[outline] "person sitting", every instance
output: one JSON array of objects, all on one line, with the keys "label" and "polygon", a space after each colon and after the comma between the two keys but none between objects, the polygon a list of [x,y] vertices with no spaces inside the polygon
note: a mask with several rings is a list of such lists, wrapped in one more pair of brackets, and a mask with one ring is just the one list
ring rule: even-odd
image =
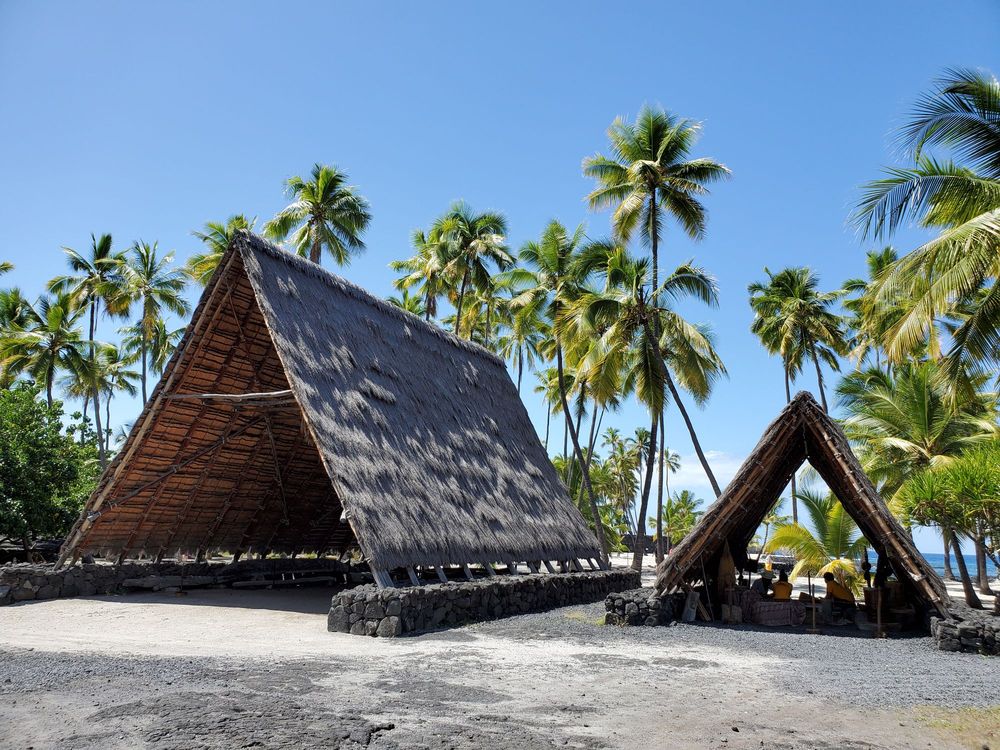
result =
[{"label": "person sitting", "polygon": [[793,587],[788,581],[788,577],[785,571],[781,570],[779,573],[777,582],[772,584],[774,601],[790,601]]},{"label": "person sitting", "polygon": [[772,571],[764,570],[758,579],[751,584],[750,591],[759,594],[761,598],[767,598],[773,575]]},{"label": "person sitting", "polygon": [[844,620],[849,615],[853,615],[856,608],[856,604],[854,596],[850,590],[835,579],[834,574],[828,571],[823,575],[826,587],[826,598],[831,616]]}]

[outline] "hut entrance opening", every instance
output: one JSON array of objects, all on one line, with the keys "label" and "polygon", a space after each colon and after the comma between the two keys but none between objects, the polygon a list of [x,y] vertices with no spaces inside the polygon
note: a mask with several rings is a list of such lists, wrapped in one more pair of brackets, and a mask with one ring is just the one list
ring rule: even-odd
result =
[{"label": "hut entrance opening", "polygon": [[[238,554],[276,552],[343,552],[357,545],[354,536],[294,397],[246,274],[220,270],[185,352],[169,373],[169,391],[160,399],[153,397],[118,460],[109,472],[119,490],[88,513],[74,533],[81,536],[103,524],[99,538],[113,559],[141,558],[158,560],[180,554],[199,558],[214,549]],[[127,455],[141,442],[144,450],[133,456]],[[229,263],[240,263],[239,256],[231,256]],[[157,390],[167,388],[166,379]]]}]

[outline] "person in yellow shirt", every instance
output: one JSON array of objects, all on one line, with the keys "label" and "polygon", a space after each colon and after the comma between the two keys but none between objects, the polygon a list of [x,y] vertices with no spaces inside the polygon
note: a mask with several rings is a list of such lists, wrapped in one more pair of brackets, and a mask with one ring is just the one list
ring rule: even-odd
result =
[{"label": "person in yellow shirt", "polygon": [[785,570],[779,571],[778,580],[772,586],[774,601],[790,601],[793,586],[788,582],[788,577]]},{"label": "person in yellow shirt", "polygon": [[850,590],[836,580],[833,574],[828,571],[823,575],[826,586],[826,598],[830,607],[831,615],[843,618],[847,618],[852,616],[856,608],[856,602],[854,596]]}]

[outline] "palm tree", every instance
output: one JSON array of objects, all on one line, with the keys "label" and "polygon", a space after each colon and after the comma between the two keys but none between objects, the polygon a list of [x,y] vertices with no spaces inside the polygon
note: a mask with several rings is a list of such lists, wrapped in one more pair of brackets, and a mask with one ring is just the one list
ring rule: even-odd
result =
[{"label": "palm tree", "polygon": [[417,285],[423,298],[424,319],[428,321],[437,315],[437,300],[448,291],[448,281],[445,270],[448,260],[446,254],[446,245],[433,231],[429,234],[417,229],[410,238],[416,253],[408,259],[393,261],[389,265],[392,270],[405,273],[392,284],[396,289],[405,292]]},{"label": "palm tree", "polygon": [[434,222],[430,232],[430,237],[439,239],[445,246],[446,263],[443,273],[455,280],[460,280],[455,306],[454,334],[460,335],[465,297],[470,283],[480,290],[488,286],[491,274],[490,266],[494,265],[502,270],[514,262],[505,245],[507,229],[506,218],[498,212],[475,213],[467,203],[460,201],[453,204],[446,213]]},{"label": "palm tree", "polygon": [[594,155],[583,160],[584,175],[596,179],[598,186],[587,196],[592,209],[613,208],[612,224],[619,239],[627,243],[638,225],[643,239],[650,246],[654,289],[658,286],[658,248],[664,217],[672,217],[691,238],[700,239],[705,235],[706,211],[699,199],[708,193],[707,185],[731,175],[727,167],[709,158],[690,158],[690,154],[700,135],[701,125],[665,112],[662,108],[643,106],[633,124],[618,116],[608,130],[612,156]]},{"label": "palm tree", "polygon": [[950,465],[934,467],[928,466],[908,477],[897,493],[902,510],[911,518],[924,525],[939,524],[944,537],[955,553],[955,559],[967,606],[981,610],[982,604],[975,590],[962,550],[959,533],[971,531],[967,510],[961,506],[961,501],[952,490],[946,471],[956,464],[957,460]]},{"label": "palm tree", "polygon": [[344,266],[365,247],[362,237],[371,220],[368,201],[357,192],[356,187],[347,184],[347,175],[334,166],[327,166],[316,163],[311,172],[312,180],[305,180],[297,175],[286,182],[288,196],[295,199],[264,226],[264,235],[277,241],[285,241],[291,234],[291,242],[298,254],[319,265],[324,248],[331,254],[337,265]]},{"label": "palm tree", "polygon": [[549,326],[534,307],[515,308],[516,300],[511,302],[513,314],[507,332],[499,337],[497,344],[497,350],[500,355],[513,363],[516,369],[518,393],[520,394],[523,374],[526,365],[529,370],[534,370],[537,363],[545,359],[543,352],[544,342],[552,335]]},{"label": "palm tree", "polygon": [[[656,305],[653,301],[664,295],[673,299],[692,296],[708,304],[716,303],[717,293],[714,280],[700,268],[685,264],[674,270],[657,290],[648,288],[648,262],[631,259],[624,250],[610,243],[591,243],[586,254],[586,264],[598,270],[605,279],[604,291],[584,291],[573,303],[570,317],[583,319],[589,327],[603,331],[609,346],[608,356],[631,361],[625,382],[633,384],[640,399],[650,410],[652,421],[646,458],[646,477],[640,499],[639,520],[645,519],[655,461],[658,418],[664,403],[664,384],[685,420],[696,452],[717,496],[721,493],[669,370],[677,367],[681,384],[701,399],[707,398],[715,376],[725,371],[709,337],[670,308]],[[641,527],[637,535],[633,567],[640,567],[645,533]],[[654,333],[654,319],[664,333],[662,339]],[[663,342],[668,342],[675,349],[668,354]]]},{"label": "palm tree", "polygon": [[[699,509],[704,502],[689,490],[683,490],[667,497],[666,503],[662,509],[662,516],[655,519],[657,523],[657,539],[658,545],[665,541],[668,551],[688,534],[698,522],[704,513]],[[662,522],[666,518],[666,527],[664,530]]]},{"label": "palm tree", "polygon": [[946,465],[967,448],[992,439],[996,433],[996,394],[982,392],[972,400],[957,402],[950,397],[948,380],[941,366],[934,361],[898,365],[891,373],[875,370],[854,373],[844,378],[837,390],[841,406],[848,415],[843,422],[844,431],[856,449],[864,469],[890,503],[898,506],[896,495],[906,480],[924,468]]},{"label": "palm tree", "polygon": [[138,391],[136,384],[140,379],[140,374],[136,370],[130,369],[135,362],[134,358],[127,355],[120,347],[110,344],[102,345],[98,352],[98,366],[97,379],[100,388],[105,397],[105,406],[106,412],[104,441],[106,450],[110,449],[110,440],[112,431],[110,423],[111,419],[110,408],[111,402],[116,393],[123,392],[134,397]]},{"label": "palm tree", "polygon": [[795,555],[797,561],[789,577],[794,581],[800,574],[820,575],[831,572],[843,583],[856,591],[860,588],[861,580],[854,563],[870,545],[858,529],[857,525],[834,494],[803,490],[798,498],[806,509],[812,526],[811,530],[798,523],[778,524],[770,541],[764,545],[764,552],[789,551]]},{"label": "palm tree", "polygon": [[843,306],[849,313],[844,322],[849,336],[848,343],[849,351],[848,356],[855,361],[859,370],[866,363],[870,355],[874,355],[874,367],[881,368],[884,358],[882,344],[887,330],[903,311],[898,304],[888,310],[876,304],[872,298],[873,291],[899,257],[893,247],[887,246],[880,250],[866,252],[867,278],[850,278],[843,283],[842,290],[847,297],[843,301]]},{"label": "palm tree", "polygon": [[[864,236],[881,237],[890,235],[901,225],[912,220],[940,229],[939,235],[899,260],[886,275],[877,293],[878,302],[891,306],[898,300],[910,298],[907,312],[885,333],[885,348],[895,362],[920,345],[936,320],[969,298],[977,298],[974,312],[956,329],[947,359],[947,371],[954,381],[963,370],[978,372],[990,363],[1000,362],[1000,287],[995,282],[1000,275],[1000,81],[988,73],[965,69],[948,70],[931,93],[920,98],[909,122],[899,131],[899,142],[913,158],[912,168],[888,168],[886,177],[868,184],[854,217]],[[931,147],[942,147],[964,161],[964,165],[934,158],[927,153]]]},{"label": "palm tree", "polygon": [[207,285],[225,252],[236,235],[240,231],[252,232],[257,218],[248,220],[242,213],[228,217],[225,223],[217,222],[206,222],[203,231],[195,231],[191,233],[206,246],[205,251],[192,255],[188,260],[184,270],[192,280],[203,286]]},{"label": "palm tree", "polygon": [[609,551],[595,494],[582,448],[578,429],[569,406],[566,374],[565,351],[567,331],[563,315],[578,297],[585,277],[581,272],[577,257],[584,235],[582,224],[571,235],[559,221],[552,220],[547,226],[539,240],[526,242],[521,249],[519,259],[531,276],[524,277],[531,283],[517,301],[520,310],[534,309],[534,314],[546,316],[550,324],[556,363],[556,382],[560,405],[577,464],[581,470],[581,477],[590,508],[603,558],[607,561]]},{"label": "palm tree", "polygon": [[134,303],[141,307],[137,323],[139,332],[139,349],[141,368],[141,391],[144,404],[148,398],[147,380],[150,364],[149,357],[154,339],[159,332],[165,310],[182,317],[188,314],[190,307],[182,295],[187,277],[182,269],[171,268],[173,254],[169,253],[162,257],[158,257],[158,245],[139,241],[131,247],[124,268],[125,291],[119,304],[120,309],[128,311]]},{"label": "palm tree", "polygon": [[561,402],[559,390],[559,378],[556,368],[551,367],[536,372],[536,377],[538,381],[533,390],[536,393],[541,394],[547,408],[545,437],[544,438],[544,446],[547,452],[549,448],[550,426],[552,413],[561,413]]},{"label": "palm tree", "polygon": [[3,260],[0,264],[0,275],[6,274],[14,269],[14,265],[11,263]]},{"label": "palm tree", "polygon": [[60,370],[73,372],[81,370],[85,361],[88,342],[83,336],[77,324],[84,311],[70,294],[61,294],[51,298],[43,298],[27,317],[29,321],[28,327],[12,326],[7,329],[0,340],[0,368],[12,375],[26,373],[37,382],[45,385],[47,405],[51,408],[54,402],[53,391],[57,374]]},{"label": "palm tree", "polygon": [[669,474],[678,471],[680,467],[680,456],[666,447],[664,437],[665,430],[663,413],[661,410],[660,419],[660,449],[658,457],[657,513],[656,518],[656,561],[658,565],[670,549],[668,545],[665,549],[663,541],[664,493],[668,499],[671,497],[669,489]]},{"label": "palm tree", "polygon": [[96,323],[101,312],[100,305],[104,303],[105,311],[111,314],[120,314],[120,305],[125,285],[123,273],[125,254],[113,251],[111,234],[104,234],[98,239],[92,233],[89,257],[71,248],[63,247],[73,274],[57,277],[48,284],[53,293],[66,292],[73,296],[77,303],[88,310],[89,316],[88,336],[90,350],[88,367],[76,369],[77,383],[91,382],[91,391],[79,395],[84,399],[84,414],[88,398],[93,400],[100,463],[103,470],[107,464],[102,427],[100,401],[100,390],[96,379],[97,363]]},{"label": "palm tree", "polygon": [[424,317],[426,312],[424,301],[421,297],[412,295],[408,289],[404,288],[399,296],[391,295],[386,300],[392,305],[419,317]]},{"label": "palm tree", "polygon": [[847,345],[840,317],[829,309],[842,294],[840,291],[826,293],[818,291],[819,279],[809,268],[786,268],[776,274],[765,268],[768,279],[767,283],[755,282],[749,285],[750,303],[755,315],[751,330],[760,340],[769,353],[781,355],[784,366],[786,397],[790,402],[790,382],[802,369],[806,356],[811,359],[815,367],[819,392],[824,411],[829,411],[826,396],[820,359],[834,370],[839,370],[838,354],[847,354]]}]

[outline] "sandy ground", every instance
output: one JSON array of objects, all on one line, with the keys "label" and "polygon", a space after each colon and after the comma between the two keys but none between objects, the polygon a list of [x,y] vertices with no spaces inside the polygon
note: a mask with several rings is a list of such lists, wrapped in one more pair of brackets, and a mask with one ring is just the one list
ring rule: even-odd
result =
[{"label": "sandy ground", "polygon": [[643,747],[648,748],[801,748],[1000,747],[997,736],[1000,665],[982,657],[936,653],[926,639],[871,640],[692,626],[622,629],[599,626],[603,605],[575,607],[392,641],[328,633],[324,624],[331,591],[304,589],[287,591],[197,590],[184,595],[149,594],[29,602],[0,609],[0,748],[236,748],[240,747],[427,748]]}]

